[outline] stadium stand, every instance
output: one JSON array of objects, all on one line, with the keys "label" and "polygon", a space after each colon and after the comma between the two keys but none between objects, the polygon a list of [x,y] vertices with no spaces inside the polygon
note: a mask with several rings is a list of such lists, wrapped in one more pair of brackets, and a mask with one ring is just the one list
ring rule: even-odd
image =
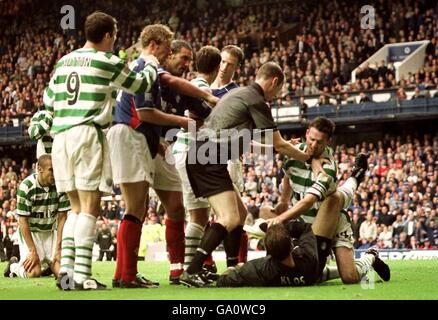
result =
[{"label": "stadium stand", "polygon": [[[294,129],[303,129],[308,120],[321,115],[334,119],[337,124],[351,124],[385,118],[392,119],[435,118],[438,113],[438,5],[431,1],[370,1],[379,13],[375,29],[362,30],[350,23],[355,19],[360,20],[360,5],[346,0],[327,3],[317,2],[273,1],[269,3],[249,1],[210,1],[162,0],[151,4],[138,0],[97,4],[92,1],[82,1],[76,13],[79,26],[87,13],[99,9],[114,15],[119,21],[119,33],[115,51],[130,61],[139,53],[133,47],[137,41],[141,29],[145,24],[162,22],[169,25],[179,37],[189,41],[195,50],[206,44],[222,47],[229,44],[237,44],[245,50],[245,59],[237,73],[237,82],[241,85],[252,83],[257,68],[266,61],[276,61],[284,68],[286,79],[281,98],[273,103],[273,117],[286,128],[293,128],[292,123],[299,123]],[[56,1],[35,2],[23,0],[0,2],[0,89],[0,224],[4,236],[8,233],[7,229],[17,227],[14,211],[16,207],[15,195],[20,182],[35,169],[30,154],[34,154],[34,148],[27,139],[27,129],[31,117],[42,105],[43,92],[57,59],[82,45],[85,39],[81,30],[63,31],[59,26],[60,13],[53,15]],[[434,133],[418,137],[390,135],[384,139],[360,140],[336,147],[335,152],[340,168],[341,184],[348,174],[356,152],[363,151],[372,153],[369,162],[372,167],[365,181],[360,187],[349,211],[357,226],[356,246],[367,245],[368,239],[360,239],[359,230],[368,212],[372,213],[378,231],[372,242],[381,248],[401,247],[433,248],[438,246],[437,216],[438,190],[438,134]],[[243,197],[254,219],[261,205],[275,204],[278,198],[282,159],[277,156],[275,160],[256,159],[250,154],[244,167],[244,177],[247,188]],[[368,65],[358,70],[355,83],[350,82],[351,71],[385,44],[430,39],[423,67],[396,83],[393,64]],[[110,225],[116,225],[123,211],[124,206],[116,190],[115,196],[102,202],[102,220],[108,220]],[[150,210],[152,215],[160,212],[159,203],[152,197]],[[302,95],[307,108],[302,108],[299,99]],[[33,19],[23,19],[31,11]],[[136,17],[132,19],[122,19],[127,16]]]}]

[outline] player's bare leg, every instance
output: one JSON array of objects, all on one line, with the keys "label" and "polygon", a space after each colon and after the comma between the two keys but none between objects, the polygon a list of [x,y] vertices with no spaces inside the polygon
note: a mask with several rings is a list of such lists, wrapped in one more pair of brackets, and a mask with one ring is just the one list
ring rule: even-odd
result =
[{"label": "player's bare leg", "polygon": [[330,253],[332,245],[332,239],[334,239],[340,216],[340,206],[342,194],[341,196],[337,191],[323,201],[316,217],[312,224],[312,229],[317,239],[318,250],[320,253],[320,261],[321,281],[325,281],[329,279],[326,275],[330,275],[330,280],[332,279],[339,278],[338,267],[326,266],[326,260]]},{"label": "player's bare leg", "polygon": [[34,265],[30,270],[26,270],[26,269],[22,262],[18,262],[18,260],[16,257],[12,257],[7,267],[7,271],[5,271],[5,276],[11,277],[15,277],[16,276],[20,278],[35,278],[40,277],[42,272],[41,267],[41,265],[39,264]]}]

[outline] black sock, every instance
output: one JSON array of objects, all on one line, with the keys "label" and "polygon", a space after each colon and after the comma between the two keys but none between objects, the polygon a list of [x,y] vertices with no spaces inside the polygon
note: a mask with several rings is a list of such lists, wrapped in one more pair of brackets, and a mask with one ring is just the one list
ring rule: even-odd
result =
[{"label": "black sock", "polygon": [[221,242],[226,236],[228,232],[225,227],[218,223],[213,223],[207,231],[201,241],[201,243],[195,254],[193,259],[186,271],[190,274],[194,274],[199,272],[202,268],[203,263],[208,256]]},{"label": "black sock", "polygon": [[240,247],[241,239],[243,231],[243,226],[238,226],[230,232],[226,237],[224,240],[224,248],[226,253],[227,259],[227,267],[234,266],[238,265],[238,259]]}]

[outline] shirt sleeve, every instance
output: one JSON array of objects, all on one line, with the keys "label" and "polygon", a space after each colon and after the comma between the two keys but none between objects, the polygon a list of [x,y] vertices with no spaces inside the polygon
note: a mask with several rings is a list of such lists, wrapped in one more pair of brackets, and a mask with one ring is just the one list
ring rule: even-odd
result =
[{"label": "shirt sleeve", "polygon": [[34,140],[38,140],[48,133],[49,133],[53,122],[53,117],[46,111],[42,110],[35,113],[31,120],[31,123],[28,129],[28,132],[30,139]]},{"label": "shirt sleeve", "polygon": [[44,92],[43,98],[43,102],[46,110],[51,113],[55,112],[54,111],[54,107],[53,107],[55,100],[55,87],[54,89],[55,84],[56,74],[56,69],[52,77],[49,82],[49,84],[46,88]]},{"label": "shirt sleeve", "polygon": [[66,193],[59,193],[59,199],[58,212],[65,212],[71,209],[70,203],[68,197]]},{"label": "shirt sleeve", "polygon": [[26,180],[20,184],[20,185],[17,191],[17,214],[21,216],[29,216],[31,215],[32,207],[32,203],[30,197],[29,191],[29,187],[26,184]]},{"label": "shirt sleeve", "polygon": [[[162,101],[161,96],[161,90],[159,76],[168,72],[160,66],[159,66],[157,70],[158,78],[154,83],[150,92],[138,94],[134,96],[134,105],[136,110],[144,110],[161,109],[161,105]],[[134,69],[134,71],[140,71],[135,69]]]},{"label": "shirt sleeve", "polygon": [[117,88],[127,92],[131,94],[134,94],[150,92],[152,88],[154,83],[157,79],[157,66],[155,63],[151,62],[146,63],[144,67],[141,71],[137,72],[130,70],[126,64],[121,60],[114,64],[114,74],[111,80],[112,84]]}]

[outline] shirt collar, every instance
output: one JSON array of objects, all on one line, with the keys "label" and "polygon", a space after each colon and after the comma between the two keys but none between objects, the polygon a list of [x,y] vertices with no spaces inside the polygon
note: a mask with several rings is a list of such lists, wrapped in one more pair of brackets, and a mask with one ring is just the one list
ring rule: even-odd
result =
[{"label": "shirt collar", "polygon": [[264,100],[264,92],[262,88],[258,83],[255,82],[250,85],[250,86],[254,87],[256,90],[263,98]]}]

